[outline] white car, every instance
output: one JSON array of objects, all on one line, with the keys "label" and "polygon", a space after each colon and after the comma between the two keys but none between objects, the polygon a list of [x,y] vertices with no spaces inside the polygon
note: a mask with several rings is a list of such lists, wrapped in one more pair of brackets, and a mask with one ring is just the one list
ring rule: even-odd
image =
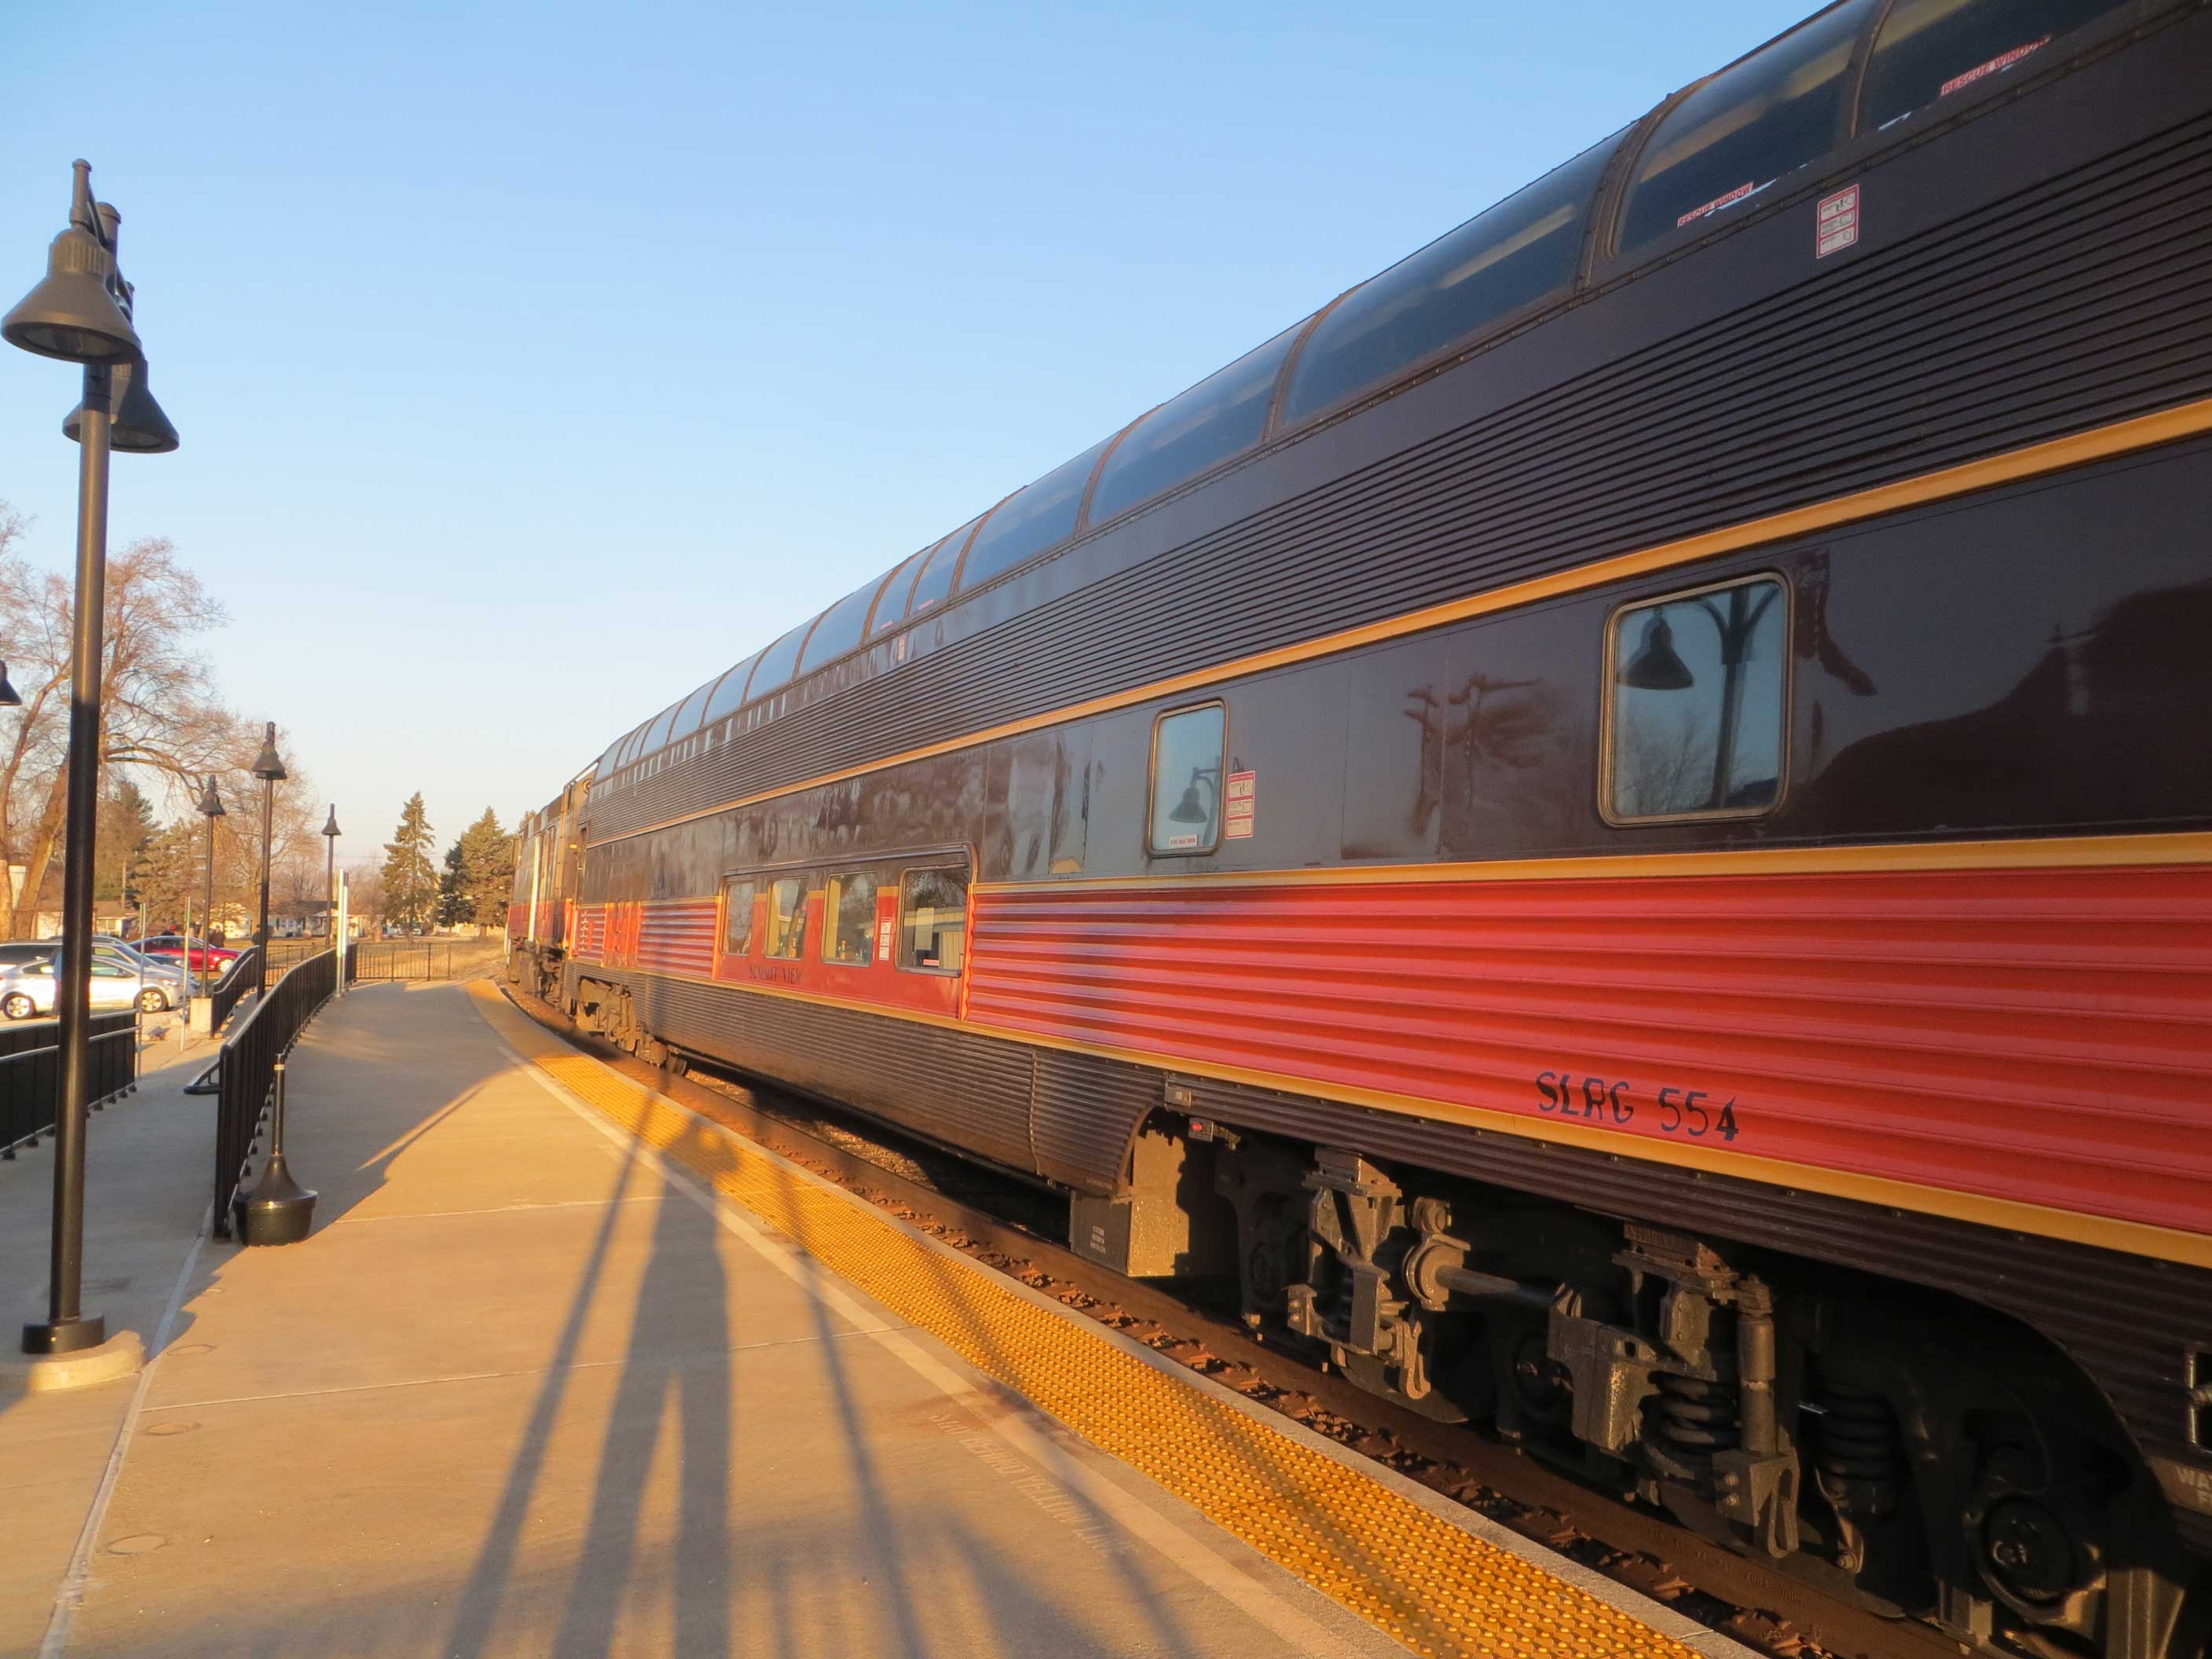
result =
[{"label": "white car", "polygon": [[[101,1010],[136,1006],[145,1012],[161,1012],[171,1008],[173,982],[140,974],[126,959],[115,955],[95,952],[90,971],[90,1006]],[[13,1021],[51,1016],[56,1010],[58,986],[54,958],[13,968],[0,976],[0,1014]]]}]

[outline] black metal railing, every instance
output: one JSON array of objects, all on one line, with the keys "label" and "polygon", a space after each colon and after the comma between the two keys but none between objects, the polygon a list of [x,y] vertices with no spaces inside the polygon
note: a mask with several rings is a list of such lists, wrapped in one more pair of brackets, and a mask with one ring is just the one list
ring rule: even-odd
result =
[{"label": "black metal railing", "polygon": [[249,946],[232,962],[208,995],[210,1005],[210,1032],[219,1030],[240,1000],[256,987],[259,970],[256,947]]},{"label": "black metal railing", "polygon": [[453,940],[360,941],[349,947],[349,982],[447,980],[453,976]]},{"label": "black metal railing", "polygon": [[266,949],[271,973],[278,973],[330,948],[328,941],[320,936],[290,938],[273,938]]},{"label": "black metal railing", "polygon": [[213,1216],[216,1237],[232,1237],[234,1203],[244,1178],[260,1124],[268,1111],[276,1063],[290,1049],[305,1024],[337,989],[337,955],[327,950],[284,971],[223,1043],[217,1065],[218,1099]]},{"label": "black metal railing", "polygon": [[[36,1146],[39,1136],[52,1133],[56,1121],[59,1089],[58,1020],[49,1018],[0,1026],[0,1158],[14,1159],[19,1148]],[[91,1101],[95,1110],[134,1086],[137,1077],[138,1020],[135,1009],[94,1012],[90,1024]]]}]

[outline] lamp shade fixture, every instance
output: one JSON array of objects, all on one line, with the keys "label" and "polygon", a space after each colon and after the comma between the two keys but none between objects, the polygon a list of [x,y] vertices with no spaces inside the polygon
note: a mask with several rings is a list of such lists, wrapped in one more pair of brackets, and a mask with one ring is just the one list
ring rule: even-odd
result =
[{"label": "lamp shade fixture", "polygon": [[264,744],[251,769],[252,775],[270,782],[284,780],[289,775],[278,755],[275,741],[275,726],[273,721],[266,723]]},{"label": "lamp shade fixture", "polygon": [[[179,435],[147,387],[147,366],[141,361],[119,363],[109,368],[110,446],[118,452],[134,453],[164,453],[179,447]],[[85,404],[82,401],[63,422],[64,434],[73,441],[82,441],[81,432]]]},{"label": "lamp shade fixture", "polygon": [[199,814],[210,819],[227,815],[227,811],[222,802],[216,788],[215,777],[211,775],[206,778],[204,792],[197,808]]},{"label": "lamp shade fixture", "polygon": [[108,285],[114,271],[112,256],[92,232],[74,225],[59,234],[50,246],[48,275],[0,321],[0,338],[37,355],[86,364],[104,364],[131,361],[142,354],[139,338]]},{"label": "lamp shade fixture", "polygon": [[1198,824],[1208,822],[1211,816],[1201,803],[1197,785],[1194,781],[1186,786],[1179,803],[1167,815],[1172,822],[1188,824]]},{"label": "lamp shade fixture", "polygon": [[1655,614],[1647,624],[1639,649],[1619,677],[1622,684],[1637,690],[1664,691],[1687,690],[1694,684],[1694,677],[1674,649],[1670,625],[1662,614]]}]

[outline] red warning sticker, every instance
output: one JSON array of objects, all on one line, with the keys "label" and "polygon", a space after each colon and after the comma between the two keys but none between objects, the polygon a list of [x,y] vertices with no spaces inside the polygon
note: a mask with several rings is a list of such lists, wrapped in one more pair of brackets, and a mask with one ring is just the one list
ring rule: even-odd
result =
[{"label": "red warning sticker", "polygon": [[1230,774],[1225,781],[1224,836],[1227,839],[1249,838],[1254,835],[1256,800],[1256,772],[1249,770]]},{"label": "red warning sticker", "polygon": [[1942,83],[1938,96],[1947,96],[1977,82],[1983,78],[2008,68],[2047,45],[2051,36],[2046,36],[2012,49]]},{"label": "red warning sticker", "polygon": [[1859,240],[1860,221],[1860,185],[1856,183],[1819,200],[1816,215],[1816,258],[1821,258],[1852,246]]},{"label": "red warning sticker", "polygon": [[1680,228],[1717,211],[1753,194],[1758,186],[1747,181],[1723,195],[1679,216],[1676,228]]}]

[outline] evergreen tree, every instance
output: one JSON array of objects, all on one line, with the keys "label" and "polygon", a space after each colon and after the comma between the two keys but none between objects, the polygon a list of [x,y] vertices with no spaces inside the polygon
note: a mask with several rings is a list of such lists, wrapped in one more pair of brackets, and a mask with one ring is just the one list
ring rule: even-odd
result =
[{"label": "evergreen tree", "polygon": [[137,786],[127,775],[116,781],[100,805],[96,824],[94,874],[95,898],[110,900],[135,896],[143,873],[147,846],[157,831],[151,805]]},{"label": "evergreen tree", "polygon": [[434,840],[422,798],[419,791],[406,802],[392,842],[385,846],[387,856],[381,871],[382,915],[386,921],[406,927],[428,927],[436,921],[440,887],[438,877],[428,854]]},{"label": "evergreen tree", "polygon": [[493,810],[489,806],[457,843],[461,864],[457,908],[464,912],[454,920],[473,921],[484,930],[503,929],[514,884],[514,839],[502,829]]},{"label": "evergreen tree", "polygon": [[439,919],[443,925],[453,926],[472,920],[468,914],[465,893],[465,838],[457,842],[447,849],[439,878]]}]

